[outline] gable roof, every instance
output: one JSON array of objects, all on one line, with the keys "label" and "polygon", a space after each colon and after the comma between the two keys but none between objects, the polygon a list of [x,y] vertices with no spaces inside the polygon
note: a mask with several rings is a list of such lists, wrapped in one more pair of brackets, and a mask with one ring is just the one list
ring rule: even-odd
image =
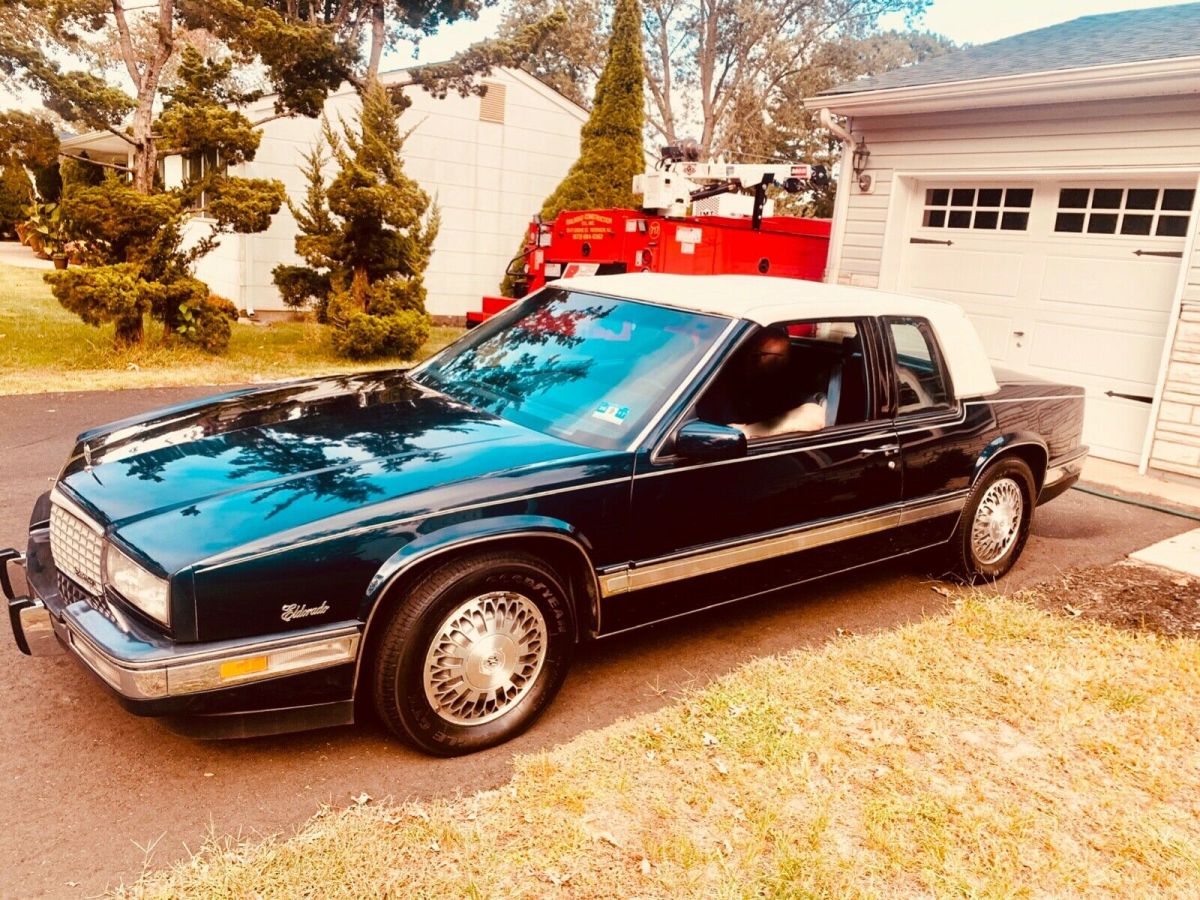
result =
[{"label": "gable roof", "polygon": [[1200,56],[1200,2],[1181,5],[1089,16],[957,51],[913,65],[831,88],[817,96],[827,98],[870,91],[880,91],[1103,66]]}]

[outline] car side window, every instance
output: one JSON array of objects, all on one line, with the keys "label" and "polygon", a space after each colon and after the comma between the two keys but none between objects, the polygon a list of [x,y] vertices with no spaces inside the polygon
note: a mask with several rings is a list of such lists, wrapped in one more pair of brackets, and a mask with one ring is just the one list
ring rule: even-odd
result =
[{"label": "car side window", "polygon": [[697,404],[696,413],[702,420],[738,427],[752,441],[866,422],[870,402],[862,325],[849,319],[788,321],[758,328],[740,344]]},{"label": "car side window", "polygon": [[911,318],[886,318],[885,322],[895,352],[898,399],[897,415],[902,415],[950,408],[952,404],[950,387],[945,366],[931,328],[926,320]]}]

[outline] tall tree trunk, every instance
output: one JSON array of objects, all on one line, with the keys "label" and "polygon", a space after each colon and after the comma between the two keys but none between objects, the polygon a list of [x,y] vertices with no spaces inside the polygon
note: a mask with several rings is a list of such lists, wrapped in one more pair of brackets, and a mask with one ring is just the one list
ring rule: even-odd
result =
[{"label": "tall tree trunk", "polygon": [[115,342],[118,347],[140,345],[144,337],[144,325],[142,316],[136,316],[116,321]]},{"label": "tall tree trunk", "polygon": [[152,125],[153,109],[151,103],[143,104],[139,101],[139,106],[135,113],[131,128],[133,138],[137,142],[134,149],[132,165],[132,186],[137,193],[148,194],[153,193],[157,164],[157,150],[152,134]]},{"label": "tall tree trunk", "polygon": [[121,47],[125,62],[137,89],[137,105],[130,128],[130,135],[134,143],[132,170],[132,187],[141,194],[153,193],[157,164],[157,151],[153,135],[154,105],[162,72],[173,51],[174,43],[174,0],[159,0],[158,7],[159,12],[156,31],[157,43],[152,58],[140,67],[132,43],[127,37],[122,0],[112,0],[112,7],[122,36]]},{"label": "tall tree trunk", "polygon": [[380,62],[386,39],[385,20],[385,12],[383,0],[375,0],[371,8],[371,41],[365,81],[368,86],[374,85],[378,78]]}]

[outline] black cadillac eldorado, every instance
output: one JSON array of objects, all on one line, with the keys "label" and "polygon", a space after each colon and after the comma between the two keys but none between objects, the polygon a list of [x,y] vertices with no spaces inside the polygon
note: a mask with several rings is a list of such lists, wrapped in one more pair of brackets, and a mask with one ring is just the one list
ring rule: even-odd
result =
[{"label": "black cadillac eldorado", "polygon": [[558,281],[490,320],[412,370],[317,378],[235,392],[121,421],[81,434],[52,489],[34,507],[26,552],[4,551],[3,583],[16,642],[26,654],[68,650],[133,713],[163,717],[186,734],[238,736],[353,722],[356,702],[371,704],[393,733],[427,752],[451,756],[496,744],[526,729],[550,703],[580,642],[785,588],[830,573],[938,547],[947,568],[970,580],[1003,576],[1021,554],[1035,508],[1073,485],[1082,467],[1083,391],[1031,378],[994,374],[974,330],[959,307],[934,300],[766,277],[631,274]]}]

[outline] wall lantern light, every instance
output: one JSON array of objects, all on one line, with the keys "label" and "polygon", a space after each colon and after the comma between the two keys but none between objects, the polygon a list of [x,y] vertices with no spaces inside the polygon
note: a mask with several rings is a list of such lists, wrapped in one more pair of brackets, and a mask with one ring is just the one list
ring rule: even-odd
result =
[{"label": "wall lantern light", "polygon": [[855,144],[852,157],[852,169],[861,191],[869,191],[873,180],[870,175],[865,173],[871,153],[864,139]]}]

